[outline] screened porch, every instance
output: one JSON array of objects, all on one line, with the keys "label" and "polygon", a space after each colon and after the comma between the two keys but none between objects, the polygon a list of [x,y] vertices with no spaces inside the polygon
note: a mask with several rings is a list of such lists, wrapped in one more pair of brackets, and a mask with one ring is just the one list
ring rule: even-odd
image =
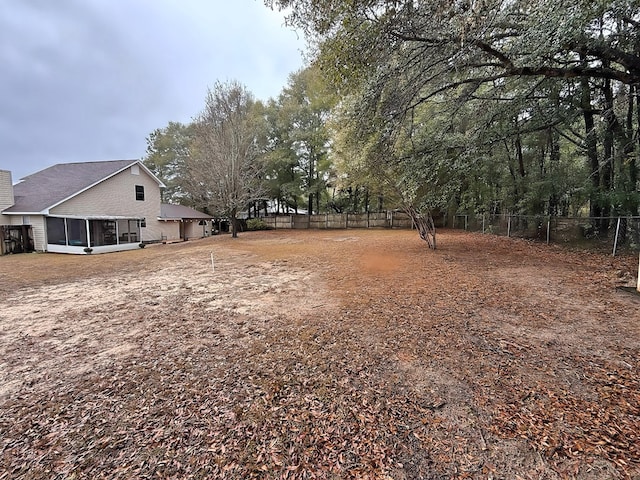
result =
[{"label": "screened porch", "polygon": [[73,253],[77,254],[100,253],[133,249],[138,248],[141,241],[141,230],[145,225],[145,220],[141,218],[103,217],[46,217],[47,251],[57,253]]}]

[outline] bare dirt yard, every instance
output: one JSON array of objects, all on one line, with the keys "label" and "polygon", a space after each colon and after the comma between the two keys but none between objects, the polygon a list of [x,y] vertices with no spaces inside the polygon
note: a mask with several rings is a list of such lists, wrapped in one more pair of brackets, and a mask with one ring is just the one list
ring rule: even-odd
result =
[{"label": "bare dirt yard", "polygon": [[337,231],[280,231],[245,233],[235,240],[225,236],[104,255],[82,256],[31,254],[0,257],[0,479],[154,478],[447,479],[597,479],[640,478],[640,299],[616,287],[633,285],[638,256],[616,258],[506,238],[441,230],[436,251],[429,251],[414,231]]}]

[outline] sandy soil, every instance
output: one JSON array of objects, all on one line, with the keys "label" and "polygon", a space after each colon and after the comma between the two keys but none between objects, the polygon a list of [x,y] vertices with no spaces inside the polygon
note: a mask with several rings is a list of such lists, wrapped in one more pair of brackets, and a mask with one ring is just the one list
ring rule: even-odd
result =
[{"label": "sandy soil", "polygon": [[447,231],[439,233],[437,252],[429,251],[414,231],[281,231],[246,233],[236,240],[226,236],[105,255],[81,256],[30,254],[0,257],[0,478],[472,478],[640,478],[640,299],[615,287],[634,285],[637,257],[617,258],[504,238]]}]

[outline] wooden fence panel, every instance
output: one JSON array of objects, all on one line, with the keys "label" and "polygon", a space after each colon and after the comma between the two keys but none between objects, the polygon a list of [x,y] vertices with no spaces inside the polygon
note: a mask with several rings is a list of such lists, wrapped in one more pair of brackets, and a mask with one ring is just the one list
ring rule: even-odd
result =
[{"label": "wooden fence panel", "polygon": [[402,228],[409,229],[413,227],[411,218],[404,212],[392,211],[394,212],[373,212],[365,213],[321,214],[307,215],[299,214],[271,216],[262,218],[269,228],[281,229],[334,229],[357,228]]}]

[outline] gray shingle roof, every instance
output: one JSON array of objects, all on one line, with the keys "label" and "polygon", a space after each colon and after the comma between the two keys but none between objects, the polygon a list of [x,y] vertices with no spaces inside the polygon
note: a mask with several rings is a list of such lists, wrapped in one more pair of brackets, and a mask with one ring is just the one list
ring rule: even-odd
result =
[{"label": "gray shingle roof", "polygon": [[166,204],[161,204],[161,213],[160,218],[165,220],[174,219],[209,219],[214,218],[209,215],[203,213],[188,207],[182,205]]},{"label": "gray shingle roof", "polygon": [[137,160],[117,160],[115,161],[104,161],[58,164],[25,177],[14,186],[14,205],[2,213],[34,213],[43,211],[57,204],[112,176],[120,171],[137,162]]}]

